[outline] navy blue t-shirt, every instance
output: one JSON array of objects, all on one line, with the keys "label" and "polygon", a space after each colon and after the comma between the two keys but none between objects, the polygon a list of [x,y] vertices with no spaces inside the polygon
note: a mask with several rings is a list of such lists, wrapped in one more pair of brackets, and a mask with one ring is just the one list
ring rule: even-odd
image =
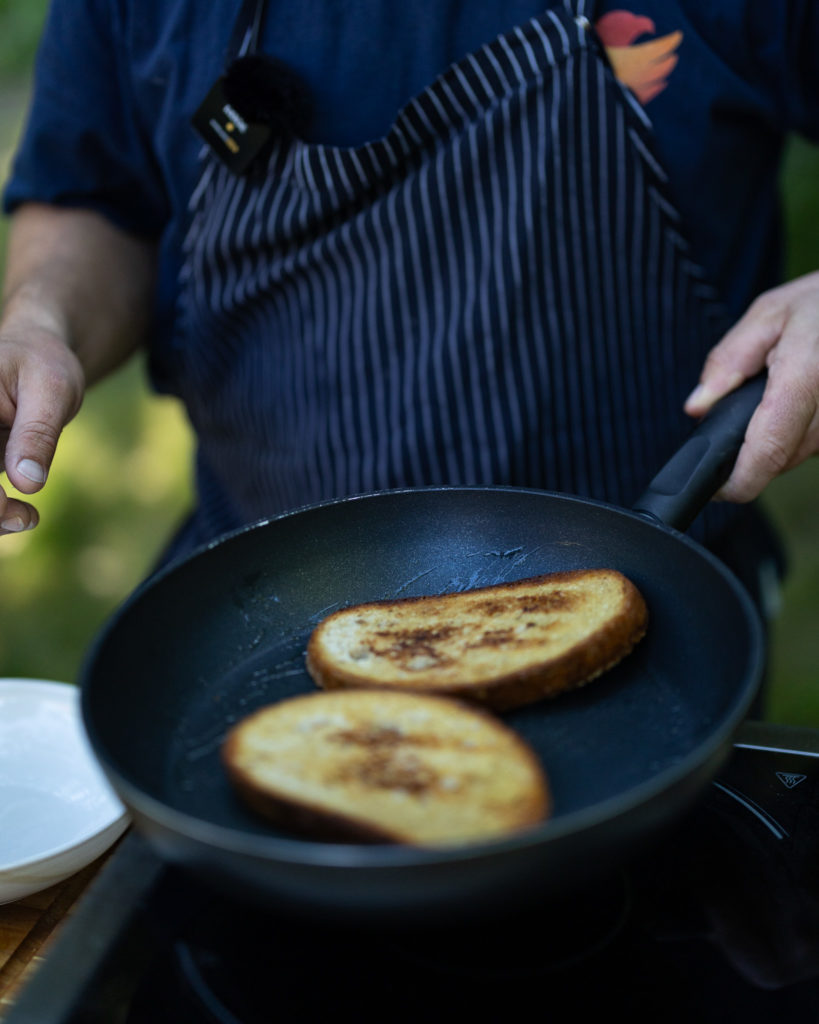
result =
[{"label": "navy blue t-shirt", "polygon": [[[693,250],[718,287],[732,315],[739,315],[753,296],[778,279],[780,255],[777,176],[783,138],[792,130],[819,139],[819,2],[805,0],[603,0],[591,14],[618,74],[638,95],[651,122]],[[157,306],[159,343],[171,333],[188,199],[196,184],[201,143],[188,122],[221,70],[241,0],[85,0],[53,0],[37,64],[33,105],[4,197],[6,211],[29,199],[98,209],[128,230],[159,240],[161,260]],[[269,0],[260,49],[285,61],[302,77],[311,93],[313,114],[307,140],[338,145],[360,144],[384,134],[399,108],[452,62],[542,10],[550,0],[417,0],[409,5],[386,0]]]}]

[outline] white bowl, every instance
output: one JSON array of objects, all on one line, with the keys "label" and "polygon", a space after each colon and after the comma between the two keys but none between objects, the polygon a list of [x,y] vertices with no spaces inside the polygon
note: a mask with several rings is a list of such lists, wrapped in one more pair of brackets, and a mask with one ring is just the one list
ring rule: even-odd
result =
[{"label": "white bowl", "polygon": [[92,862],[117,840],[128,825],[127,812],[106,781],[88,742],[80,714],[78,687],[64,683],[23,679],[0,679],[0,903],[7,903],[60,882]]}]

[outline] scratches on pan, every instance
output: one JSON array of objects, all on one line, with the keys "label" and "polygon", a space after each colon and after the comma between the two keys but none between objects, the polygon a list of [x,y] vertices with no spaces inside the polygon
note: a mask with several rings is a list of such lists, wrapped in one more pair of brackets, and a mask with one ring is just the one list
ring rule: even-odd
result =
[{"label": "scratches on pan", "polygon": [[[430,593],[459,592],[515,580],[526,574],[528,563],[541,554],[542,548],[538,547],[528,549],[522,545],[464,553],[453,567],[459,570],[459,574],[441,578],[448,568],[446,562],[419,571],[384,594],[384,598],[389,600],[407,596]],[[419,589],[416,584],[429,577],[433,577],[433,585]],[[545,571],[540,560],[534,572]],[[463,568],[468,570],[464,575]]]}]

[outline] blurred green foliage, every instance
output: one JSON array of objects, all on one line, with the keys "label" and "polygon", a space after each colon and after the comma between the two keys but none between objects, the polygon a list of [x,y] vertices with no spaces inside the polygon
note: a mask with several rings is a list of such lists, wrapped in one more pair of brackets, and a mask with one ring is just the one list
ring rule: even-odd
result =
[{"label": "blurred green foliage", "polygon": [[47,0],[0,0],[0,76],[7,77],[28,73],[40,34],[47,6]]},{"label": "blurred green foliage", "polygon": [[[66,428],[47,487],[37,502],[42,522],[34,532],[3,539],[0,545],[0,675],[74,680],[91,639],[110,613],[145,576],[190,502],[192,440],[184,415],[174,401],[152,395],[147,386],[143,361],[137,360],[89,393],[79,417]],[[775,482],[766,492],[765,504],[784,534],[792,568],[784,590],[782,612],[773,630],[770,719],[819,726],[819,461],[815,459]],[[47,0],[0,0],[0,174],[3,178],[27,97],[26,80]],[[789,148],[783,187],[790,244],[789,277],[819,268],[819,150],[797,141]],[[0,247],[6,226],[0,225]]]},{"label": "blurred green foliage", "polygon": [[[772,483],[766,491],[763,502],[785,538],[790,568],[783,590],[782,611],[772,629],[771,675],[772,683],[768,716],[771,720],[819,727],[819,458],[814,458]],[[795,139],[788,150],[783,183],[789,258],[787,268],[788,278],[819,269],[819,148]]]},{"label": "blurred green foliage", "polygon": [[[158,397],[148,390],[144,359],[138,359],[87,394],[81,413],[64,431],[46,489],[35,501],[42,520],[34,532],[4,538],[0,548],[0,675],[74,680],[91,639],[114,608],[145,577],[191,502],[190,435],[182,409],[171,399]],[[0,179],[5,180],[9,161],[23,120],[28,94],[28,77],[48,0],[0,0]],[[7,224],[0,221],[0,250],[4,250]]]},{"label": "blurred green foliage", "polygon": [[160,399],[148,393],[142,364],[139,360],[89,393],[81,413],[64,431],[47,487],[36,501],[42,520],[35,531],[5,538],[0,551],[0,574],[3,596],[0,617],[0,675],[74,680],[88,643],[109,613],[149,571],[189,503],[188,431],[180,410],[171,399]]}]

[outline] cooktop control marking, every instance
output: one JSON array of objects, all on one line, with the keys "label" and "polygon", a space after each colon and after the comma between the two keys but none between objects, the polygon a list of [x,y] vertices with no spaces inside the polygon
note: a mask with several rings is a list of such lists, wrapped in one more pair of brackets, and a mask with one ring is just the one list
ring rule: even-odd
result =
[{"label": "cooktop control marking", "polygon": [[776,771],[776,775],[786,788],[790,789],[794,788],[808,777],[804,774],[780,771]]}]

